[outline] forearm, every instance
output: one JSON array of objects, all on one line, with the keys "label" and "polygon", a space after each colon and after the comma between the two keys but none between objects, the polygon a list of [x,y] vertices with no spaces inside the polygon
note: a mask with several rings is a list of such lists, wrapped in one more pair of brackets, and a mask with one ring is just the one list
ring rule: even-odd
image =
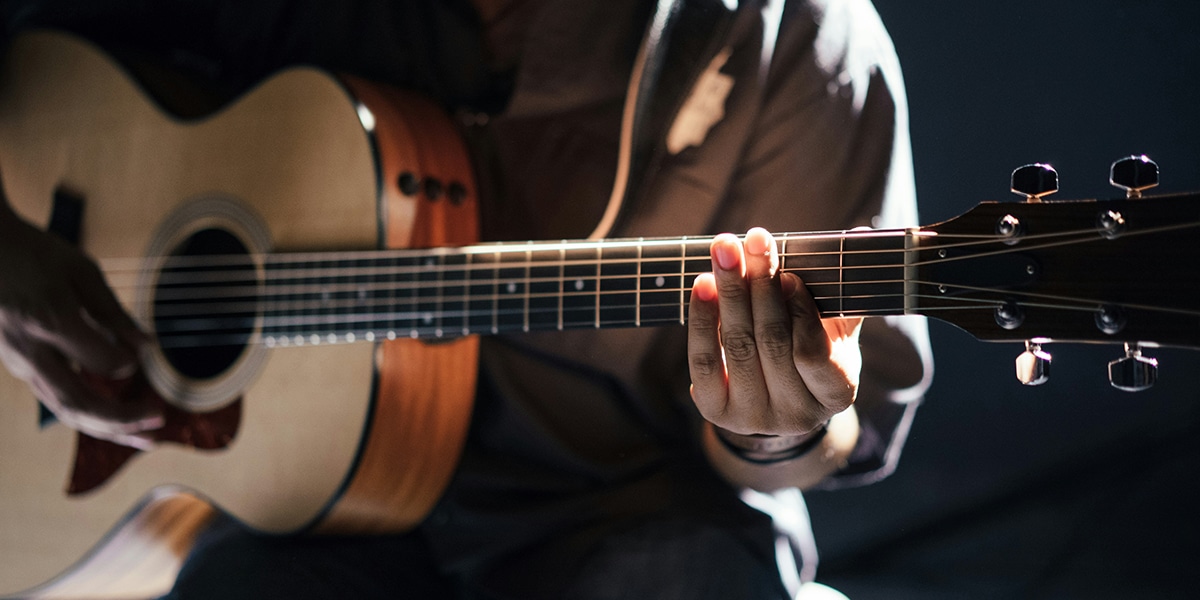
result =
[{"label": "forearm", "polygon": [[752,462],[738,456],[719,439],[713,425],[709,423],[704,424],[703,445],[707,458],[718,473],[733,485],[750,488],[761,491],[772,491],[788,487],[807,489],[813,487],[845,465],[858,440],[860,430],[856,411],[853,406],[833,416],[827,426],[827,432],[813,447],[797,457],[767,464]]}]

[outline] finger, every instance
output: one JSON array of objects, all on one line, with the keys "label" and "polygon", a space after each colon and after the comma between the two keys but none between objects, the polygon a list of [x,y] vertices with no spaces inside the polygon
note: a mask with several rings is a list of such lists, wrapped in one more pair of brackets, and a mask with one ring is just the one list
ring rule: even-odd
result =
[{"label": "finger", "polygon": [[85,383],[84,378],[70,366],[66,358],[54,348],[44,344],[31,347],[27,356],[37,375],[30,383],[43,401],[63,422],[98,437],[108,438],[131,435],[160,428],[164,420],[159,409],[146,399],[139,397],[128,398],[105,395]]},{"label": "finger", "polygon": [[691,393],[701,415],[711,422],[723,421],[728,405],[727,380],[720,342],[716,284],[713,274],[707,273],[698,276],[693,284],[689,307],[688,322],[688,343],[689,371],[692,384]]},{"label": "finger", "polygon": [[776,277],[779,266],[777,246],[769,232],[759,227],[748,231],[744,245],[747,268],[747,278],[750,288],[754,333],[765,383],[768,391],[766,398],[771,403],[770,412],[783,420],[775,425],[803,432],[811,429],[814,425],[810,405],[813,399],[798,371],[793,355],[792,322],[784,296],[780,278]]},{"label": "finger", "polygon": [[130,375],[137,367],[138,356],[133,347],[116,337],[111,332],[98,328],[76,303],[63,302],[61,306],[42,328],[43,332],[41,337],[58,348],[65,357],[89,371],[105,375]]},{"label": "finger", "polygon": [[[728,379],[728,389],[730,410],[745,417],[757,414],[759,405],[765,401],[768,393],[759,361],[759,354],[755,339],[749,286],[746,280],[746,263],[742,244],[734,235],[722,234],[714,239],[711,249],[718,298],[717,299],[720,325],[719,329]],[[740,428],[753,427],[752,423],[743,423]]]},{"label": "finger", "polygon": [[847,378],[856,388],[859,382],[862,365],[862,354],[859,342],[859,335],[863,321],[862,317],[838,318],[823,319],[822,323],[831,342],[831,359],[844,373]]},{"label": "finger", "polygon": [[122,342],[135,350],[148,343],[150,338],[123,308],[107,283],[98,267],[93,262],[85,259],[74,281],[76,291],[83,307],[89,317],[103,330],[111,332]]},{"label": "finger", "polygon": [[[825,409],[822,421],[848,407],[853,403],[857,388],[857,378],[851,379],[844,368],[833,359],[833,345],[822,321],[817,307],[810,293],[800,280],[796,278],[794,291],[788,299],[788,304],[792,317],[792,329],[794,360],[805,385],[815,398]],[[789,273],[783,277],[797,277]]]}]

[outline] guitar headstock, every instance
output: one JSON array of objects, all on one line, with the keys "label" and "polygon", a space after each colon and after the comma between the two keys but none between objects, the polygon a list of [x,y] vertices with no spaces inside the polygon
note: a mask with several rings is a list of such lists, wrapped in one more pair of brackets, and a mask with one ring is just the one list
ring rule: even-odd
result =
[{"label": "guitar headstock", "polygon": [[1053,342],[1118,344],[1124,347],[1124,356],[1109,364],[1113,386],[1132,391],[1152,386],[1157,366],[1141,349],[1160,346],[1200,347],[1200,193],[1144,197],[1141,192],[1158,184],[1158,166],[1144,157],[1128,157],[1113,164],[1111,183],[1127,192],[1124,198],[1112,200],[1050,201],[1043,198],[1057,190],[1057,175],[1048,165],[1028,165],[1013,172],[1013,190],[1026,198],[1023,202],[983,203],[959,217],[921,230],[912,267],[915,271],[912,293],[918,312],[954,324],[982,340],[1025,342],[1026,350],[1017,360],[1018,378],[1030,386],[1045,382],[1050,360],[1042,345]]}]

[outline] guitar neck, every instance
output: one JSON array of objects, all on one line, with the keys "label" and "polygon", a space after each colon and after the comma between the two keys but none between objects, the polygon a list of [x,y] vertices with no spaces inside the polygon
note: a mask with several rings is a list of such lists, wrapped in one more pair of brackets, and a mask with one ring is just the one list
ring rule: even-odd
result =
[{"label": "guitar neck", "polygon": [[[157,328],[162,345],[209,345],[223,333],[239,339],[255,328],[266,345],[308,345],[398,338],[441,338],[468,335],[590,328],[639,327],[686,323],[692,280],[712,268],[709,253],[711,237],[480,244],[470,247],[368,252],[272,254],[260,266],[190,266],[186,261],[164,270],[163,281],[180,280],[178,291],[160,289]],[[799,275],[813,295],[822,316],[893,315],[906,312],[906,255],[916,230],[883,230],[778,235],[781,269]],[[216,282],[198,289],[194,281],[207,278]]]}]

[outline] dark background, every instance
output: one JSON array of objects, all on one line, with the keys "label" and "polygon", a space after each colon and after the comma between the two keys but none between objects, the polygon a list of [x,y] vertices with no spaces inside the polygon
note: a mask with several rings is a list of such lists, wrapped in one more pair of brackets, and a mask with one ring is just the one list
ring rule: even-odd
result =
[{"label": "dark background", "polygon": [[[1152,391],[1130,394],[1109,388],[1105,364],[1122,352],[1116,346],[1049,346],[1055,357],[1050,383],[1026,389],[1014,380],[1012,360],[1023,349],[1009,344],[984,344],[947,324],[932,322],[936,379],[916,422],[896,474],[867,488],[811,494],[808,501],[822,555],[819,579],[860,600],[876,598],[1197,598],[1197,561],[1200,557],[1200,495],[1196,483],[1200,468],[1200,351],[1151,350],[1160,361],[1159,383]],[[1051,162],[1060,172],[1060,199],[1120,197],[1107,183],[1109,163],[1128,154],[1145,153],[1160,163],[1163,192],[1200,191],[1200,2],[1127,0],[973,2],[960,0],[875,0],[892,35],[905,72],[910,105],[917,184],[924,224],[947,219],[984,200],[1008,200],[1009,172],[1029,162]],[[1153,270],[1154,264],[1124,264],[1111,267]]]}]

